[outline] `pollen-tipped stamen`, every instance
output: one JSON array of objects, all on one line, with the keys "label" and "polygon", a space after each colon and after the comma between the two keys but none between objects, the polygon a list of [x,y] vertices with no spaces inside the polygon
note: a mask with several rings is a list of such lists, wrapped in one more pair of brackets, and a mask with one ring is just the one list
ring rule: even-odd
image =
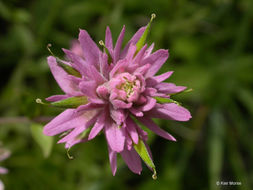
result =
[{"label": "pollen-tipped stamen", "polygon": [[111,64],[112,60],[112,57],[108,49],[105,45],[103,41],[101,40],[100,39],[99,44],[104,48],[106,55],[107,53],[108,59],[108,64]]}]

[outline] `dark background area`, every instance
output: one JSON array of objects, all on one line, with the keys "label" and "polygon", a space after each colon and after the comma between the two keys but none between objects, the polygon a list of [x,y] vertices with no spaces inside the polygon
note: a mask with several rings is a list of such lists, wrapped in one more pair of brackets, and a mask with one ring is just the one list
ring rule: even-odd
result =
[{"label": "dark background area", "polygon": [[[253,137],[253,121],[252,117],[253,113],[253,0],[212,0],[208,1],[194,0],[166,0],[127,0],[123,1],[111,0],[94,0],[90,1],[72,0],[30,0],[24,1],[16,0],[0,1],[0,77],[0,140],[12,153],[11,157],[0,165],[9,168],[9,174],[0,176],[5,185],[7,190],[79,190],[118,189],[122,190],[149,189],[165,190],[206,189],[233,189],[248,190],[253,189]],[[118,171],[115,177],[111,175],[105,138],[102,134],[91,142],[76,145],[70,152],[76,159],[69,160],[63,145],[56,144],[58,137],[54,138],[52,152],[46,159],[43,155],[43,139],[40,147],[31,129],[35,122],[43,124],[50,118],[55,116],[63,110],[39,105],[34,102],[36,98],[44,98],[61,92],[50,72],[45,59],[49,54],[46,48],[47,43],[52,43],[52,51],[60,57],[64,56],[61,48],[69,48],[71,40],[78,37],[79,28],[86,29],[96,42],[104,38],[106,25],[110,26],[115,41],[123,25],[126,25],[125,44],[138,29],[149,21],[151,13],[156,13],[157,17],[152,24],[152,29],[148,39],[148,45],[155,41],[155,49],[169,49],[170,57],[159,73],[171,70],[175,71],[169,81],[195,89],[190,93],[173,97],[190,110],[193,117],[189,122],[180,122],[160,120],[155,120],[159,125],[176,137],[177,143],[168,141],[149,133],[149,141],[158,173],[158,178],[155,182],[151,177],[152,173],[143,163],[143,171],[140,176],[132,173],[118,156]],[[240,182],[242,185],[226,186],[216,186],[217,181],[228,181]]]}]

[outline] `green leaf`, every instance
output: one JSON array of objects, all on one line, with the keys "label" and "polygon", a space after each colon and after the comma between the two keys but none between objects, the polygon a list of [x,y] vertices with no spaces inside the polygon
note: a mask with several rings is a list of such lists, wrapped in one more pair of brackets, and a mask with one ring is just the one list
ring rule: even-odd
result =
[{"label": "green leaf", "polygon": [[72,97],[64,99],[59,101],[53,102],[44,102],[40,99],[39,98],[37,99],[36,100],[37,103],[45,105],[50,105],[55,107],[66,108],[76,108],[81,105],[87,104],[88,102],[87,97],[85,96],[75,96],[77,97]]},{"label": "green leaf", "polygon": [[33,123],[30,128],[32,136],[34,139],[38,144],[42,150],[44,157],[46,157],[47,158],[50,154],[52,149],[53,141],[53,137],[49,136],[45,136],[43,133],[43,126],[39,124],[35,123]]},{"label": "green leaf", "polygon": [[157,179],[156,171],[155,166],[152,160],[144,143],[140,138],[138,144],[134,144],[134,147],[136,151],[142,159],[146,164],[148,166],[153,169],[153,173],[152,177],[153,179]]},{"label": "green leaf", "polygon": [[151,25],[151,24],[153,20],[156,16],[157,15],[153,14],[152,13],[150,21],[146,27],[145,31],[144,32],[136,44],[136,53],[134,54],[137,54],[144,45],[146,42],[147,36],[148,36]]}]

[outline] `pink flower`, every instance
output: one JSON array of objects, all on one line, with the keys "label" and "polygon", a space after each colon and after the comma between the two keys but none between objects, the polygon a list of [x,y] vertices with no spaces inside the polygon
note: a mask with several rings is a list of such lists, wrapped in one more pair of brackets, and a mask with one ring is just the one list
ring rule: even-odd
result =
[{"label": "pink flower", "polygon": [[[6,159],[10,156],[10,151],[7,150],[1,147],[0,148],[0,161],[2,161]],[[0,174],[4,174],[8,173],[8,170],[6,168],[2,167],[0,167]],[[0,179],[0,190],[4,190],[4,185]]]},{"label": "pink flower", "polygon": [[[158,118],[181,121],[187,121],[192,117],[188,110],[177,104],[170,101],[170,95],[183,91],[187,88],[170,83],[162,82],[172,75],[171,71],[165,73],[157,76],[155,75],[168,58],[168,50],[160,49],[152,53],[154,44],[148,47],[147,43],[139,48],[138,43],[147,27],[141,27],[122,50],[122,44],[125,31],[125,26],[122,30],[115,45],[113,45],[110,28],[107,26],[105,38],[104,51],[100,50],[85,30],[80,30],[79,37],[79,41],[82,52],[81,54],[76,44],[69,50],[63,49],[68,59],[66,62],[52,56],[48,56],[48,64],[55,79],[65,94],[52,96],[46,99],[51,102],[60,102],[71,99],[72,97],[87,97],[87,100],[83,98],[81,103],[64,111],[45,126],[44,131],[45,135],[53,136],[65,132],[65,136],[57,143],[66,143],[66,149],[78,143],[88,141],[96,137],[99,133],[103,132],[107,139],[110,163],[113,175],[115,175],[117,168],[117,153],[120,153],[130,170],[139,175],[142,169],[140,157],[140,152],[134,147],[142,141],[151,158],[151,154],[146,144],[147,134],[134,120],[137,120],[151,130],[160,136],[169,140],[176,141],[174,137],[162,129],[153,122],[151,118]],[[60,64],[73,68],[79,75],[73,75],[66,71]],[[158,103],[159,98],[167,100],[167,103]]]}]

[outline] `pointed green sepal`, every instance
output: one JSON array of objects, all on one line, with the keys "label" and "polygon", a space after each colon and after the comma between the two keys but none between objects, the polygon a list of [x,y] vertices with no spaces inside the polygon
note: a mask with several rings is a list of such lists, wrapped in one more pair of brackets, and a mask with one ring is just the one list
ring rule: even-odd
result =
[{"label": "pointed green sepal", "polygon": [[62,60],[58,59],[60,58],[55,57],[58,65],[59,66],[66,72],[69,74],[77,77],[79,78],[83,77],[81,75],[77,70],[70,66],[62,62]]},{"label": "pointed green sepal", "polygon": [[76,108],[80,106],[81,105],[87,104],[88,102],[87,97],[85,96],[75,96],[77,97],[72,97],[64,99],[59,101],[53,102],[43,102],[40,98],[36,99],[36,103],[43,104],[43,105],[47,105],[61,108]]},{"label": "pointed green sepal", "polygon": [[103,41],[101,40],[100,39],[99,43],[104,49],[104,50],[108,57],[108,64],[111,64],[112,62],[112,57],[108,49],[105,45]]},{"label": "pointed green sepal", "polygon": [[49,44],[47,45],[47,49],[52,56],[55,57],[56,61],[59,67],[60,66],[63,70],[64,68],[64,71],[71,75],[81,78],[82,77],[81,75],[77,70],[70,66],[64,63],[61,59],[54,55],[55,54],[51,51],[50,47],[53,45]]},{"label": "pointed green sepal", "polygon": [[186,93],[192,92],[194,90],[192,88],[188,88],[180,92],[171,94],[169,95],[176,95]]},{"label": "pointed green sepal", "polygon": [[174,103],[178,105],[181,105],[181,103],[174,100],[170,98],[169,98],[156,97],[154,98],[158,101],[157,102],[162,104],[165,103]]},{"label": "pointed green sepal", "polygon": [[146,42],[147,37],[149,33],[151,26],[151,24],[153,20],[156,16],[154,13],[151,15],[151,18],[148,24],[147,24],[146,28],[144,32],[136,44],[136,53],[134,54],[137,54],[145,44]]},{"label": "pointed green sepal", "polygon": [[138,144],[134,144],[134,147],[139,156],[140,156],[145,163],[145,164],[151,168],[152,168],[153,172],[152,178],[155,180],[156,178],[157,180],[157,175],[156,171],[155,166],[152,160],[144,143],[140,138]]}]

